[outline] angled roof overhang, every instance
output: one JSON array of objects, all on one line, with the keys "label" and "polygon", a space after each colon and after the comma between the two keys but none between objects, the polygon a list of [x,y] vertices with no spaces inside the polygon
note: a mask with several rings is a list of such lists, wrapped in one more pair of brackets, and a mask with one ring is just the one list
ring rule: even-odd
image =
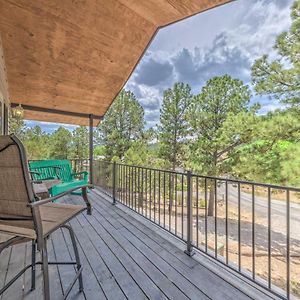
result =
[{"label": "angled roof overhang", "polygon": [[[50,109],[76,113],[72,116],[68,115],[48,113],[40,110],[26,110],[24,116],[28,119],[84,125],[88,125],[88,119],[81,116],[92,114],[103,116],[129,77],[153,37],[158,29],[169,24],[203,11],[225,3],[232,0],[63,0],[0,0],[0,27],[11,103],[20,103],[26,106]],[[100,119],[94,119],[97,124]]]}]

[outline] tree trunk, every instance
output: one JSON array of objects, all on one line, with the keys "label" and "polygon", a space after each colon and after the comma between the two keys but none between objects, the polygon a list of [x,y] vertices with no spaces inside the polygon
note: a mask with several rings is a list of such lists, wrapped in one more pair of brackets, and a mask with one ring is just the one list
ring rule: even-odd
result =
[{"label": "tree trunk", "polygon": [[138,204],[139,208],[142,208],[143,206],[143,196],[141,192],[138,192]]},{"label": "tree trunk", "polygon": [[140,171],[138,169],[138,206],[140,210],[140,207],[143,211],[143,183],[144,177],[142,172],[142,175],[140,175]]},{"label": "tree trunk", "polygon": [[[214,216],[215,204],[215,197],[217,197],[217,195],[215,195],[215,185],[217,184],[216,180],[214,180],[212,179],[210,183],[209,199],[208,208],[208,216]],[[217,159],[218,159],[217,155],[217,151],[214,151],[213,158],[213,166],[214,166],[212,174],[215,176],[216,176],[217,172]]]},{"label": "tree trunk", "polygon": [[[174,201],[174,189],[175,185],[174,178],[175,180],[174,175],[175,174],[170,173],[169,184],[170,185],[169,188],[170,195],[169,196],[169,214],[172,214],[173,207]],[[176,203],[175,204],[176,206]]]},{"label": "tree trunk", "polygon": [[208,213],[207,211],[208,216],[214,216],[214,211],[215,207],[214,209],[215,201],[215,183],[213,182],[212,181],[210,185],[209,189],[210,188],[209,194],[208,209]]}]

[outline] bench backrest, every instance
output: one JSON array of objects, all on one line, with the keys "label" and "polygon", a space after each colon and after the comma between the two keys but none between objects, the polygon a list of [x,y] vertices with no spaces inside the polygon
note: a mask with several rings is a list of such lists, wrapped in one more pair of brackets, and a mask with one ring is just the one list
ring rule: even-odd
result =
[{"label": "bench backrest", "polygon": [[[31,171],[39,173],[39,175],[35,174],[33,174],[33,178],[36,180],[43,180],[51,178],[57,179],[57,178],[63,181],[63,182],[67,182],[72,180],[72,175],[71,177],[72,172],[71,163],[69,160],[42,160],[40,161],[33,161],[29,162],[29,166],[30,170]],[[59,167],[59,169],[57,168],[53,168],[55,167]]]}]

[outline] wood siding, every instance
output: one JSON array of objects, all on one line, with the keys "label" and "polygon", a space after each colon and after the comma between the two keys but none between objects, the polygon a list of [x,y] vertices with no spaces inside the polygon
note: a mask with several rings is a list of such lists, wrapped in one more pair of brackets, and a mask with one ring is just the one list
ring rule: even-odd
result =
[{"label": "wood siding", "polygon": [[4,57],[3,49],[2,47],[1,34],[0,36],[0,91],[2,95],[3,98],[4,96],[4,100],[8,105],[9,101],[8,86],[7,81],[5,64]]},{"label": "wood siding", "polygon": [[[5,63],[3,50],[2,45],[1,34],[0,36],[0,123],[1,121],[0,128],[0,134],[7,133],[8,127],[7,113],[5,113],[6,110],[9,105],[9,100],[8,85],[7,80]],[[6,107],[3,106],[5,105]]]}]

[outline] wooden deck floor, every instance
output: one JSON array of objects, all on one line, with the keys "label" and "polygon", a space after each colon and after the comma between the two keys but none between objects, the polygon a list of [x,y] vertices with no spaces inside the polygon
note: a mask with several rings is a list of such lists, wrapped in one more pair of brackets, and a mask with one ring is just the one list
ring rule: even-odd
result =
[{"label": "wooden deck floor", "polygon": [[[252,287],[234,275],[228,276],[227,271],[198,254],[192,258],[183,253],[183,245],[170,235],[128,209],[121,205],[113,206],[107,197],[101,196],[97,190],[89,194],[93,204],[93,216],[88,216],[84,212],[71,222],[77,236],[82,263],[84,267],[84,292],[79,294],[77,282],[68,299],[87,299],[91,300],[104,299],[116,300],[121,299],[230,299],[268,299],[267,294]],[[30,261],[30,244],[22,244],[7,249],[0,255],[0,288],[6,282],[23,266]],[[22,299],[42,299],[42,280],[39,266],[38,269],[37,287],[34,292],[30,292],[30,271],[27,271],[1,298],[5,300]],[[51,299],[61,299],[63,293],[75,272],[73,266],[50,266]],[[73,258],[73,254],[67,233],[60,230],[53,234],[48,244],[50,260],[66,260]],[[75,203],[80,202],[80,197],[74,196],[65,199],[63,201]]]}]

